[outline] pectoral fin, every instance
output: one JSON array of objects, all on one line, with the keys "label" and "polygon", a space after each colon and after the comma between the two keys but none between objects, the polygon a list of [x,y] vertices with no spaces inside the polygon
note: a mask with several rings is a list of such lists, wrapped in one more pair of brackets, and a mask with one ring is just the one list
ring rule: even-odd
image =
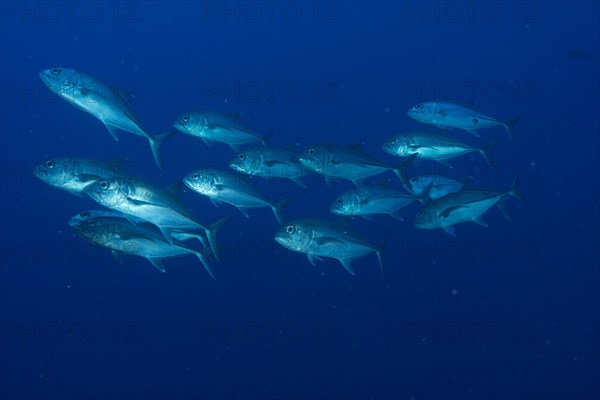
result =
[{"label": "pectoral fin", "polygon": [[452,206],[454,207],[449,207],[445,209],[438,214],[438,218],[448,218],[451,213],[457,210],[463,208],[467,208],[464,206]]},{"label": "pectoral fin", "polygon": [[165,273],[165,269],[163,265],[162,264],[161,259],[155,258],[150,258],[152,259],[148,259],[151,264],[162,273]]},{"label": "pectoral fin", "polygon": [[112,137],[118,142],[119,140],[116,132],[117,130],[117,128],[111,125],[105,124],[105,126],[108,130]]},{"label": "pectoral fin", "polygon": [[351,265],[351,261],[352,263],[353,259],[339,259],[340,262],[344,267],[351,275],[355,275],[355,273]]},{"label": "pectoral fin", "polygon": [[453,226],[451,225],[447,225],[442,227],[444,231],[454,237],[456,237],[456,234]]}]

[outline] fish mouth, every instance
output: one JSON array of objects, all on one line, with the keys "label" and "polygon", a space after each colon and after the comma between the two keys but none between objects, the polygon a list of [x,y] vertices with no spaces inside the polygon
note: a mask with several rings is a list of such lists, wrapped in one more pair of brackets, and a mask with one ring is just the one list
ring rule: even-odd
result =
[{"label": "fish mouth", "polygon": [[43,181],[46,181],[48,177],[48,172],[43,168],[38,166],[38,167],[35,168],[33,172],[34,176]]},{"label": "fish mouth", "polygon": [[274,238],[274,240],[284,247],[289,248],[290,246],[290,242],[289,238],[285,235],[280,233],[277,233]]}]

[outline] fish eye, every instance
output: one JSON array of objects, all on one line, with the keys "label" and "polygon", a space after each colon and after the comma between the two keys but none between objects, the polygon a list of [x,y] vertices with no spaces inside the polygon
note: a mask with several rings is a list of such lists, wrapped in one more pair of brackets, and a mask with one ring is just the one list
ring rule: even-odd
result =
[{"label": "fish eye", "polygon": [[393,145],[394,144],[396,143],[396,139],[395,138],[391,138],[390,140],[389,138],[389,143]]},{"label": "fish eye", "polygon": [[239,153],[241,154],[238,154],[237,158],[241,161],[244,161],[245,157],[245,154],[243,153]]},{"label": "fish eye", "polygon": [[104,180],[99,183],[100,188],[104,190],[108,189],[109,184],[108,183],[106,180]]},{"label": "fish eye", "polygon": [[418,212],[416,216],[418,218],[416,219],[421,219],[423,218],[423,214],[422,212]]},{"label": "fish eye", "polygon": [[415,109],[420,110],[423,108],[423,104],[417,104],[415,107]]},{"label": "fish eye", "polygon": [[87,221],[88,226],[94,227],[96,225],[96,221],[93,219],[91,219]]},{"label": "fish eye", "polygon": [[294,233],[295,229],[294,225],[288,225],[286,228],[286,232],[291,234]]},{"label": "fish eye", "polygon": [[50,160],[48,160],[45,164],[46,167],[50,169],[54,168],[55,164],[54,161]]},{"label": "fish eye", "polygon": [[314,148],[310,148],[309,150],[308,148],[307,154],[311,156],[314,156],[316,151],[315,150]]},{"label": "fish eye", "polygon": [[88,218],[90,215],[91,214],[87,211],[83,211],[79,213],[79,216],[83,218]]},{"label": "fish eye", "polygon": [[184,122],[188,122],[190,118],[189,115],[184,115],[182,118],[182,119]]},{"label": "fish eye", "polygon": [[57,75],[61,73],[61,68],[55,67],[51,69],[51,73],[55,75]]},{"label": "fish eye", "polygon": [[343,199],[342,198],[338,198],[336,201],[337,204],[340,205],[343,203]]},{"label": "fish eye", "polygon": [[194,180],[198,180],[200,176],[199,173],[193,173],[192,177]]}]

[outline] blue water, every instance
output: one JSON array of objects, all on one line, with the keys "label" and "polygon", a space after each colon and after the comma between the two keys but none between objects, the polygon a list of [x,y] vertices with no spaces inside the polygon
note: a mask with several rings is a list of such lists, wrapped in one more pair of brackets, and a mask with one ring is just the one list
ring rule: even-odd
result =
[{"label": "blue water", "polygon": [[[600,396],[598,251],[599,11],[597,2],[486,2],[471,8],[468,2],[285,2],[270,6],[268,2],[33,2],[3,1],[0,6],[1,112],[1,304],[0,399],[245,399],[270,398],[519,399],[594,399]],[[177,117],[196,108],[242,113],[242,119],[261,134],[273,130],[272,145],[298,144],[301,150],[314,143],[364,144],[363,150],[390,164],[400,161],[380,150],[387,137],[403,131],[430,129],[405,115],[416,102],[442,100],[468,105],[504,121],[521,115],[514,145],[501,127],[483,130],[481,139],[456,129],[447,134],[477,146],[500,138],[494,154],[498,168],[489,168],[478,154],[461,157],[452,172],[423,161],[417,168],[472,178],[474,187],[508,190],[518,167],[526,205],[512,198],[507,204],[514,223],[509,223],[495,207],[484,216],[490,227],[458,224],[456,239],[441,230],[419,231],[411,225],[419,205],[403,209],[404,224],[386,216],[351,220],[352,227],[375,246],[386,238],[383,279],[374,254],[354,261],[355,276],[349,275],[335,259],[312,266],[304,256],[284,250],[272,238],[279,227],[269,209],[250,210],[250,220],[228,205],[217,207],[190,191],[181,195],[187,207],[204,222],[231,215],[235,217],[219,234],[223,260],[212,262],[217,279],[213,281],[193,256],[165,260],[167,272],[162,275],[143,259],[127,257],[121,265],[111,254],[76,237],[67,222],[72,215],[97,204],[46,185],[32,176],[34,166],[52,157],[75,156],[107,160],[127,157],[127,166],[148,182],[164,187],[203,165],[221,167],[235,154],[224,144],[211,147],[182,133],[163,144],[163,170],[156,168],[146,140],[123,132],[117,144],[98,120],[52,95],[37,77],[40,71],[55,66],[79,69],[132,95],[130,103],[145,127],[154,134],[168,132]],[[348,181],[327,187],[323,179],[310,175],[305,189],[285,181],[256,180],[256,185],[269,199],[294,199],[284,211],[286,219],[312,218],[337,219],[327,211],[336,195],[353,187]],[[391,172],[367,182],[401,186]],[[593,61],[569,52],[575,48],[593,56]]]}]

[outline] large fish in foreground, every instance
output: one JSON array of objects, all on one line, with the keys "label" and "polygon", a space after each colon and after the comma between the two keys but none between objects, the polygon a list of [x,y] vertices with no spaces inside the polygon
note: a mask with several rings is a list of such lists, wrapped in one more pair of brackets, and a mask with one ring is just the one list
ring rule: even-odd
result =
[{"label": "large fish in foreground", "polygon": [[442,129],[451,128],[463,129],[476,136],[480,136],[477,132],[478,130],[491,127],[502,126],[507,131],[513,142],[515,141],[511,128],[519,121],[519,117],[513,119],[507,122],[503,122],[463,106],[446,102],[424,102],[416,105],[407,112],[408,116],[420,122],[432,125]]},{"label": "large fish in foreground", "polygon": [[282,148],[264,147],[244,151],[237,154],[229,163],[229,167],[238,172],[254,176],[259,176],[265,178],[285,178],[291,180],[300,186],[306,188],[306,186],[300,178],[310,172],[300,164],[297,153],[292,148]]},{"label": "large fish in foreground", "polygon": [[330,211],[334,214],[344,216],[357,216],[368,217],[377,214],[387,214],[403,222],[403,218],[399,214],[400,210],[413,202],[417,199],[414,195],[408,194],[396,189],[377,186],[354,189],[344,193],[337,198],[330,206]]},{"label": "large fish in foreground", "polygon": [[34,175],[41,180],[46,183],[57,188],[67,191],[78,196],[84,196],[83,193],[87,187],[99,180],[120,177],[126,177],[132,175],[123,167],[123,160],[117,160],[108,162],[89,159],[69,157],[59,158],[50,159],[41,164],[37,165],[34,170]]},{"label": "large fish in foreground", "polygon": [[217,259],[219,254],[216,237],[216,233],[223,225],[229,221],[230,217],[221,220],[208,227],[198,222],[172,194],[167,191],[137,180],[125,179],[107,179],[96,182],[86,189],[85,193],[98,203],[106,207],[132,217],[132,222],[137,223],[141,220],[148,222],[158,227],[167,241],[171,243],[178,237],[174,232],[199,230],[203,230],[207,237],[209,245]]},{"label": "large fish in foreground", "polygon": [[214,276],[206,259],[210,252],[209,249],[198,251],[179,244],[166,241],[160,231],[149,225],[134,224],[124,218],[107,214],[95,213],[96,217],[82,217],[78,214],[69,221],[70,226],[74,228],[77,235],[92,243],[112,250],[114,256],[118,259],[124,254],[144,257],[161,272],[165,272],[162,259],[193,254],[200,260],[210,276],[214,279]]},{"label": "large fish in foreground", "polygon": [[160,146],[164,140],[171,136],[173,132],[156,136],[152,136],[144,130],[132,109],[122,94],[90,76],[73,69],[55,67],[41,72],[39,76],[49,89],[59,96],[78,108],[93,115],[104,124],[114,139],[118,141],[117,130],[128,132],[146,138],[149,142],[156,163],[160,168]]},{"label": "large fish in foreground", "polygon": [[413,156],[418,158],[434,160],[446,166],[452,167],[446,160],[473,152],[479,152],[490,165],[493,165],[493,161],[490,155],[491,150],[497,145],[497,141],[492,142],[480,148],[474,147],[444,135],[426,132],[407,132],[392,137],[385,142],[382,146],[382,150],[392,155],[402,157],[408,157]]},{"label": "large fish in foreground", "polygon": [[238,146],[256,142],[262,142],[265,146],[270,138],[271,133],[262,138],[239,119],[239,113],[223,113],[211,111],[196,111],[185,114],[177,119],[173,126],[178,130],[184,133],[201,139],[210,147],[214,141],[228,144],[236,153],[240,151]]},{"label": "large fish in foreground", "polygon": [[299,157],[300,162],[307,168],[324,176],[328,185],[334,180],[339,178],[350,180],[358,187],[362,187],[362,180],[391,170],[401,179],[401,170],[384,164],[360,150],[361,144],[348,147],[337,145],[318,145],[312,146],[305,150]]},{"label": "large fish in foreground", "polygon": [[509,220],[511,220],[504,205],[503,200],[508,196],[512,196],[523,202],[525,202],[517,187],[518,183],[518,171],[510,191],[501,192],[492,190],[464,190],[444,196],[427,204],[422,210],[418,212],[414,224],[416,228],[425,229],[441,229],[455,237],[454,225],[465,222],[472,222],[485,227],[489,225],[482,219],[482,215],[494,205],[498,205],[504,216]]},{"label": "large fish in foreground", "polygon": [[188,174],[183,180],[184,184],[196,192],[210,198],[214,205],[218,206],[221,201],[232,205],[238,208],[241,213],[247,218],[249,218],[246,208],[251,208],[270,207],[280,225],[283,220],[281,213],[281,208],[285,206],[290,201],[286,200],[275,203],[271,202],[260,195],[256,189],[250,183],[246,181],[246,177],[232,173],[211,169],[201,169]]},{"label": "large fish in foreground", "polygon": [[323,257],[333,258],[338,260],[350,274],[355,275],[351,264],[353,260],[375,252],[382,270],[381,253],[384,243],[377,248],[364,241],[351,231],[345,224],[311,219],[292,221],[283,227],[275,234],[275,240],[284,247],[295,252],[306,254],[312,265]]}]

